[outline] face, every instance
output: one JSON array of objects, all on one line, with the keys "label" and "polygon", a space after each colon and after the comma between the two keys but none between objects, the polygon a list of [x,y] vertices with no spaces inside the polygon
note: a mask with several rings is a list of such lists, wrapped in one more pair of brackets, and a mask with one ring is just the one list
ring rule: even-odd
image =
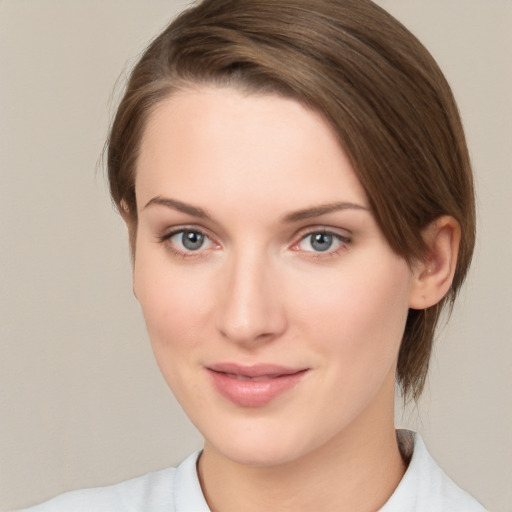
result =
[{"label": "face", "polygon": [[334,443],[341,443],[355,432],[367,432],[392,418],[395,366],[408,309],[413,277],[406,261],[394,254],[375,223],[364,191],[329,125],[317,114],[291,100],[269,95],[249,95],[227,88],[201,88],[180,92],[160,104],[151,116],[142,143],[136,178],[138,221],[134,268],[134,291],[142,307],[155,356],[165,378],[182,406],[205,438],[205,448],[241,463],[267,465],[292,461]]}]

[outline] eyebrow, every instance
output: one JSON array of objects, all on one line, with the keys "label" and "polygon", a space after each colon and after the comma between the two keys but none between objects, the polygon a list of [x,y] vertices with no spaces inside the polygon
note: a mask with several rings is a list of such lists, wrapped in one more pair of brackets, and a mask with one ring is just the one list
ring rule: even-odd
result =
[{"label": "eyebrow", "polygon": [[[352,202],[334,202],[295,211],[284,215],[283,220],[286,223],[292,223],[320,216],[330,213],[349,209],[356,210],[369,211],[369,208]],[[155,196],[145,205],[144,209],[152,205],[159,205],[173,209],[203,219],[212,219],[212,216],[203,209],[174,199],[159,196]]]},{"label": "eyebrow", "polygon": [[152,205],[159,205],[174,209],[181,212],[200,218],[206,219],[210,219],[211,217],[204,209],[173,199],[169,198],[165,198],[160,196],[156,196],[147,203],[144,208],[145,209]]},{"label": "eyebrow", "polygon": [[369,208],[355,203],[347,202],[335,202],[317,206],[289,213],[284,216],[284,222],[288,223],[292,223],[316,217],[330,213],[349,209],[369,211]]}]

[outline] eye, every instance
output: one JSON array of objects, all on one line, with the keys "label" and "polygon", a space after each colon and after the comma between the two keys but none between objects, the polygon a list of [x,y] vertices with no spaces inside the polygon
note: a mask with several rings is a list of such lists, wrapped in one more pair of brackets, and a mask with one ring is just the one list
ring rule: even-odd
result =
[{"label": "eye", "polygon": [[186,250],[191,251],[196,251],[202,248],[207,238],[204,234],[196,231],[184,230],[173,235],[170,239],[175,245],[180,246]]},{"label": "eye", "polygon": [[350,239],[338,234],[325,231],[316,231],[308,234],[301,239],[297,245],[297,249],[305,252],[326,253],[333,253],[350,242]]},{"label": "eye", "polygon": [[188,256],[192,253],[201,253],[208,249],[215,248],[216,245],[206,234],[199,230],[195,229],[181,229],[165,235],[159,240],[163,243],[173,252],[179,255]]}]

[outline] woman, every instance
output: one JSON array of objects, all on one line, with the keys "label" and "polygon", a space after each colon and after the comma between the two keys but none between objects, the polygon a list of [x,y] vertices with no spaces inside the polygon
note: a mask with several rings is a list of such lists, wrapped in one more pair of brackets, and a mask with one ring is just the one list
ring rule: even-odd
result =
[{"label": "woman", "polygon": [[366,0],[207,0],[180,15],[149,47],[134,69],[114,121],[108,143],[108,172],[113,200],[127,225],[132,249],[134,292],[143,310],[156,359],[168,384],[205,439],[204,449],[179,466],[111,487],[66,494],[34,510],[229,510],[475,511],[484,509],[440,471],[417,435],[393,428],[394,383],[399,382],[405,399],[420,397],[427,372],[435,327],[444,303],[452,304],[468,270],[474,243],[475,214],[471,172],[462,127],[450,89],[431,56],[406,29],[376,5]]}]

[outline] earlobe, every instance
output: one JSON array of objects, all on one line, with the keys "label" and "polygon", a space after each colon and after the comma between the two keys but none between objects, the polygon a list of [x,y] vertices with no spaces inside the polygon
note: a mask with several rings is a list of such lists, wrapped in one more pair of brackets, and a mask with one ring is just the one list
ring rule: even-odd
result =
[{"label": "earlobe", "polygon": [[413,283],[410,296],[409,307],[413,309],[425,309],[438,303],[447,294],[450,289],[455,271],[461,235],[459,223],[452,216],[442,216],[435,220],[424,230],[423,237],[428,248],[426,257],[422,260],[415,263],[413,269]]}]

